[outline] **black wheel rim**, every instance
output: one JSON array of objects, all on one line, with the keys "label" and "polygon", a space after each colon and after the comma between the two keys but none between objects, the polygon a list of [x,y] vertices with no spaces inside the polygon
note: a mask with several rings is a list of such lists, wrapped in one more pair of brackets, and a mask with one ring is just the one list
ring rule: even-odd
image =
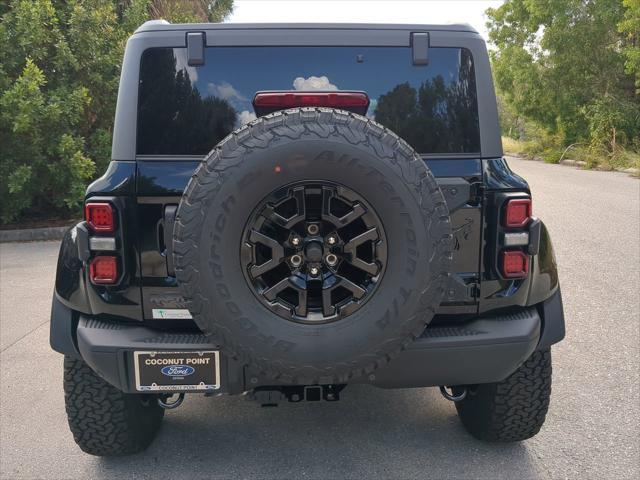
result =
[{"label": "black wheel rim", "polygon": [[360,308],[369,300],[380,283],[387,264],[387,241],[381,221],[367,201],[349,188],[328,181],[306,181],[285,186],[272,193],[258,205],[245,227],[241,249],[241,262],[244,275],[257,298],[270,310],[288,320],[304,323],[326,323],[346,317]]}]

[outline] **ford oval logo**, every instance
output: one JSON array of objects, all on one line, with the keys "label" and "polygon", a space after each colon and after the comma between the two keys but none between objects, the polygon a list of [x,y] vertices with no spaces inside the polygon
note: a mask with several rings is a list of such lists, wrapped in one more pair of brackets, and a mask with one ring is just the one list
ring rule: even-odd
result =
[{"label": "ford oval logo", "polygon": [[161,369],[162,374],[166,376],[174,377],[181,376],[187,376],[192,374],[196,371],[193,367],[185,365],[169,365],[171,366],[166,366]]}]

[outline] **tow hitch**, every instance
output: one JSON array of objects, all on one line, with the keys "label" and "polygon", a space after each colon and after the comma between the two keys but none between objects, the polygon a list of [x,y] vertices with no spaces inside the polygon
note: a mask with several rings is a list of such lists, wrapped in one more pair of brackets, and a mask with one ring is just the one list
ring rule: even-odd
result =
[{"label": "tow hitch", "polygon": [[295,403],[305,401],[318,401],[322,400],[332,402],[340,400],[339,395],[346,385],[308,385],[306,386],[259,387],[249,393],[248,399],[258,402],[261,406],[268,407],[275,407],[281,402],[286,401]]},{"label": "tow hitch", "polygon": [[[448,400],[454,402],[458,402],[463,400],[467,395],[467,390],[464,386],[462,389],[458,388],[455,391],[453,387],[440,386],[440,391],[443,396]],[[451,389],[451,393],[447,392],[447,388]],[[456,391],[459,392],[456,395]]]},{"label": "tow hitch", "polygon": [[169,398],[170,398],[175,394],[165,394],[158,396],[157,401],[158,405],[164,409],[174,409],[179,407],[183,403],[185,396],[184,392],[177,394],[177,399],[171,402],[168,402]]}]

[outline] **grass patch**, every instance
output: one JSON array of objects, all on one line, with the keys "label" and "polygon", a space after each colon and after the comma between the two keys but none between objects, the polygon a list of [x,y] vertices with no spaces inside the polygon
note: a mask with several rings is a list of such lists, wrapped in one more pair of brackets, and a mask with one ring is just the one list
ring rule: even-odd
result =
[{"label": "grass patch", "polygon": [[615,155],[602,148],[579,145],[568,150],[564,157],[565,158],[586,162],[586,168],[605,170],[611,170],[633,168],[640,169],[640,154],[631,150],[626,150],[622,148],[618,148]]},{"label": "grass patch", "polygon": [[541,159],[548,163],[558,163],[559,159],[562,154],[562,150],[552,145],[546,145],[541,142],[530,140],[526,141],[518,140],[508,137],[502,137],[503,150],[506,154],[522,156],[528,159]]},{"label": "grass patch", "polygon": [[525,142],[508,137],[502,137],[502,141],[503,149],[505,154],[516,155],[524,155],[525,147]]},{"label": "grass patch", "polygon": [[508,137],[502,137],[502,143],[505,154],[521,156],[528,159],[540,159],[548,163],[558,163],[561,158],[586,162],[586,168],[605,170],[610,170],[632,168],[640,169],[640,153],[619,147],[614,155],[602,148],[585,145],[574,145],[565,152],[566,147],[557,144],[549,139],[519,140]]}]

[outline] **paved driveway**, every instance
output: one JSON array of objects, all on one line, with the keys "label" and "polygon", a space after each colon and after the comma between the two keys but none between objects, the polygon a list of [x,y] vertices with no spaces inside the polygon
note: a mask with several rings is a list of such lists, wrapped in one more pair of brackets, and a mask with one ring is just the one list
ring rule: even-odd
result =
[{"label": "paved driveway", "polygon": [[554,241],[559,264],[567,317],[568,339],[554,349],[554,377],[552,402],[546,425],[536,438],[516,445],[489,445],[474,440],[464,432],[457,419],[454,406],[442,399],[436,389],[386,391],[364,386],[348,388],[337,404],[289,404],[268,410],[239,398],[206,399],[201,397],[188,398],[182,408],[168,412],[161,434],[147,453],[127,458],[103,459],[86,456],[74,444],[66,424],[61,383],[62,358],[48,348],[48,318],[58,245],[54,242],[0,245],[0,327],[1,363],[0,472],[3,479],[30,478],[322,478],[639,478],[640,220],[640,182],[622,174],[585,171],[513,159],[511,167],[529,180],[534,193],[534,211],[546,221]]}]

